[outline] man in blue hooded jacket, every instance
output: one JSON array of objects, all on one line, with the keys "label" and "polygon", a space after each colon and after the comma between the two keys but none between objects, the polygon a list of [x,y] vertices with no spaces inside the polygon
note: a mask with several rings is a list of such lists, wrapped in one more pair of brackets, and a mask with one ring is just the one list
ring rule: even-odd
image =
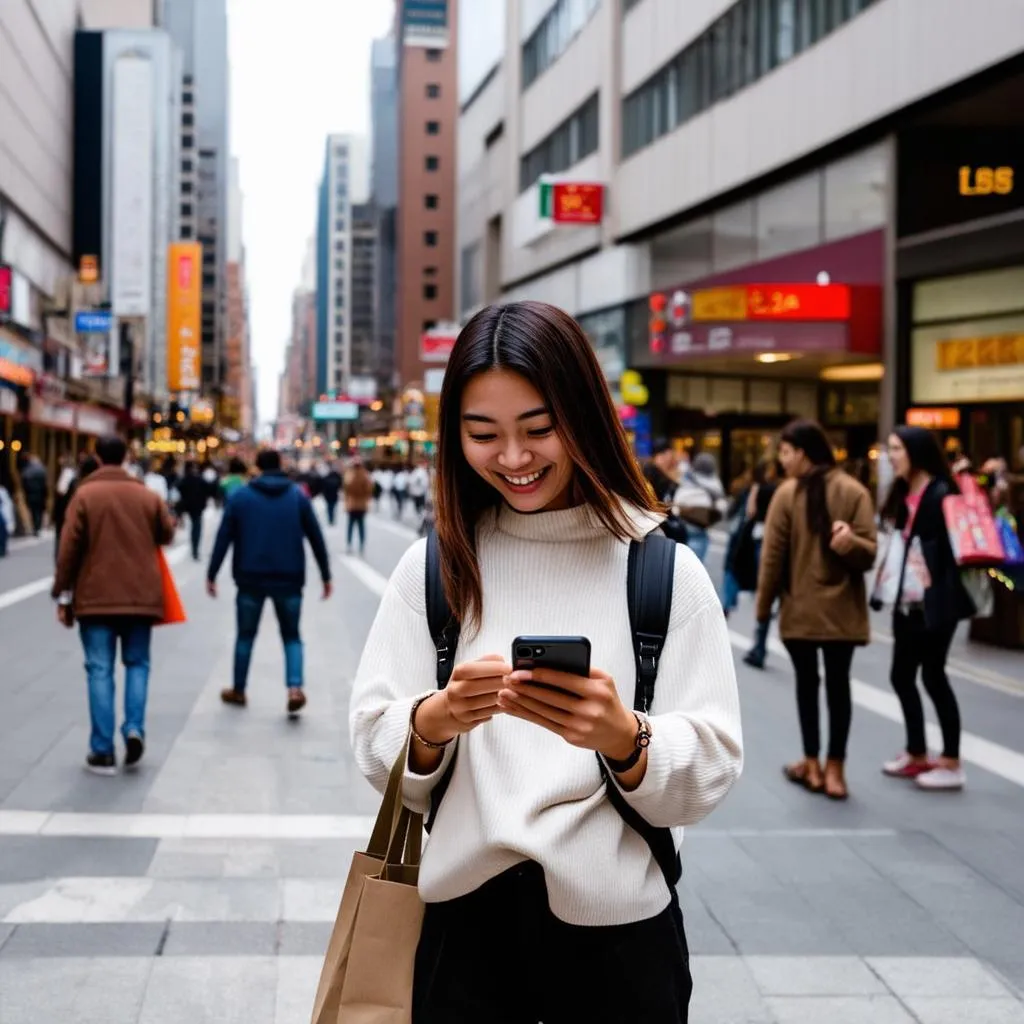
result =
[{"label": "man in blue hooded jacket", "polygon": [[217,597],[216,578],[229,547],[233,546],[233,574],[236,585],[237,635],[234,658],[234,685],[220,694],[225,704],[245,706],[247,676],[264,602],[270,598],[274,606],[284,647],[288,714],[295,715],[306,703],[303,687],[303,646],[299,629],[306,563],[304,539],[309,541],[323,581],[323,599],[330,598],[332,587],[329,558],[323,536],[309,499],[282,471],[279,452],[265,449],[257,455],[256,466],[261,475],[235,492],[226,504],[208,569],[207,590],[211,597]]}]

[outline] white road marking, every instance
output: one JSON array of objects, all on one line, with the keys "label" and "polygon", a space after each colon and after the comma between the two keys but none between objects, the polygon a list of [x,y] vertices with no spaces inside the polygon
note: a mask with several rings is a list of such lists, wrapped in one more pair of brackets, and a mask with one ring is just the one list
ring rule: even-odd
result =
[{"label": "white road marking", "polygon": [[[345,840],[367,841],[376,820],[371,816],[350,815],[248,814],[170,814],[95,812],[61,812],[0,810],[0,836],[14,836],[182,840],[294,841]],[[885,828],[778,828],[762,829],[740,828],[718,829],[699,826],[687,830],[687,838],[848,838],[896,836],[897,830]]]},{"label": "white road marking", "polygon": [[[966,731],[961,736],[961,759],[1024,788],[1024,754]],[[902,726],[904,719],[898,698],[893,694],[856,679],[851,679],[852,703]],[[752,645],[752,639],[731,629],[729,635],[733,647],[746,652]],[[941,749],[942,737],[938,726],[928,721],[926,725],[928,742],[932,748]],[[767,644],[771,652],[788,660],[788,652],[780,641],[773,639]]]},{"label": "white road marking", "polygon": [[[53,576],[49,575],[4,592],[0,593],[0,611],[26,600],[38,594],[49,591],[53,583]],[[186,540],[181,540],[168,552],[167,557],[168,564],[173,566],[184,560],[189,551],[189,546]]]},{"label": "white road marking", "polygon": [[339,560],[345,568],[378,597],[382,597],[385,592],[388,582],[387,578],[368,565],[363,559],[348,555],[340,555]]}]

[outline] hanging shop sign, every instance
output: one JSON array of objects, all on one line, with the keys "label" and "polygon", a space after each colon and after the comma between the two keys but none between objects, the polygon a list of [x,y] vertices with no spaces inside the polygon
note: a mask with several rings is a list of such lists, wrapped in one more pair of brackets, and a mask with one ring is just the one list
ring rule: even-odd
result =
[{"label": "hanging shop sign", "polygon": [[78,432],[98,436],[110,435],[116,432],[118,420],[115,414],[98,408],[87,406],[79,406],[77,410],[76,424]]},{"label": "hanging shop sign", "polygon": [[97,282],[99,278],[99,272],[98,257],[94,255],[82,255],[79,262],[79,281],[84,284],[92,284]]},{"label": "hanging shop sign", "polygon": [[5,323],[10,319],[12,310],[12,301],[13,273],[11,266],[6,264],[0,264],[0,323]]},{"label": "hanging shop sign", "polygon": [[628,370],[621,375],[619,386],[622,398],[624,402],[631,406],[645,406],[649,400],[649,392],[643,382],[641,374],[634,370]]},{"label": "hanging shop sign", "polygon": [[420,350],[421,360],[425,362],[447,362],[456,342],[460,329],[457,324],[449,323],[441,323],[421,335],[420,344]]},{"label": "hanging shop sign", "polygon": [[198,391],[201,385],[201,279],[202,249],[200,243],[180,242],[169,245],[167,311],[167,364],[168,388],[171,392]]},{"label": "hanging shop sign", "polygon": [[9,336],[0,336],[0,379],[20,387],[31,387],[43,367],[42,353],[35,349],[9,339]]},{"label": "hanging shop sign", "polygon": [[961,417],[959,408],[929,407],[916,407],[908,410],[906,416],[907,425],[934,430],[955,430],[960,427]]},{"label": "hanging shop sign", "polygon": [[539,188],[540,218],[552,220],[555,224],[567,224],[584,225],[599,224],[603,218],[604,185],[596,183],[557,182],[541,181]]},{"label": "hanging shop sign", "polygon": [[33,423],[44,426],[71,431],[75,429],[76,415],[76,405],[54,401],[39,397],[33,397],[30,407],[30,418]]}]

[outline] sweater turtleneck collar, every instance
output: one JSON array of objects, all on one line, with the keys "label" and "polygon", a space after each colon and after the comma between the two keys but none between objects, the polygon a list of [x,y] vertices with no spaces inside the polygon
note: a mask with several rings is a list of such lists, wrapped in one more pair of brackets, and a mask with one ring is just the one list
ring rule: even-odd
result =
[{"label": "sweater turtleneck collar", "polygon": [[[608,531],[590,505],[584,504],[562,510],[531,513],[519,513],[505,503],[498,508],[495,518],[495,525],[499,531],[513,537],[529,541],[555,543],[592,540],[609,536]],[[622,502],[622,510],[637,540],[657,527],[663,517],[652,515],[630,504]]]}]

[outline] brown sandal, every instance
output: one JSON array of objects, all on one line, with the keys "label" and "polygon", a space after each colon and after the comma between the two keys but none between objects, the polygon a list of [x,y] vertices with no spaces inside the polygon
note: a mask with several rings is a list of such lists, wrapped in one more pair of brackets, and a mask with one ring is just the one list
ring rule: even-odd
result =
[{"label": "brown sandal", "polygon": [[793,783],[801,786],[811,793],[823,793],[824,785],[821,768],[818,761],[814,759],[805,759],[783,767],[783,772],[786,778]]},{"label": "brown sandal", "polygon": [[844,765],[842,761],[829,759],[826,763],[824,778],[824,792],[827,798],[837,801],[845,801],[849,795],[844,775]]}]

